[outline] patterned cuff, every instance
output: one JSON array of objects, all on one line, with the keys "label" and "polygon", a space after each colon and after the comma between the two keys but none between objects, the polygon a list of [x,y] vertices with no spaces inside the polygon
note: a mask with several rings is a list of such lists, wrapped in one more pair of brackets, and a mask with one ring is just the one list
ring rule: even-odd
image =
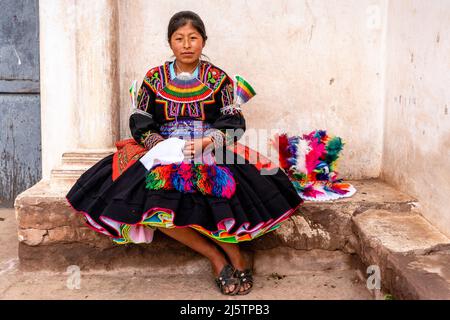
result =
[{"label": "patterned cuff", "polygon": [[161,135],[155,132],[150,130],[142,135],[141,140],[141,144],[148,150],[149,150],[155,146],[158,143],[165,140]]},{"label": "patterned cuff", "polygon": [[227,134],[227,130],[221,130],[213,128],[209,128],[211,129],[206,130],[204,134],[205,136],[210,137],[211,137],[215,149],[218,150],[223,147],[234,143],[234,136],[232,135]]},{"label": "patterned cuff", "polygon": [[204,134],[206,137],[210,137],[211,138],[214,145],[214,149],[217,150],[221,149],[223,147],[225,140],[226,134],[220,130],[218,129],[212,128],[205,130]]},{"label": "patterned cuff", "polygon": [[220,109],[221,113],[225,115],[225,114],[234,115],[242,112],[241,106],[238,104],[232,104],[225,106]]}]

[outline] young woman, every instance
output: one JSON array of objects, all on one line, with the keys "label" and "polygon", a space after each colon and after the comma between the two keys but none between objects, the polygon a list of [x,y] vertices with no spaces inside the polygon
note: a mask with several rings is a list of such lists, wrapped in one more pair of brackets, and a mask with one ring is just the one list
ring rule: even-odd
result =
[{"label": "young woman", "polygon": [[[83,214],[89,227],[111,237],[116,244],[152,242],[152,230],[158,230],[209,258],[218,288],[226,295],[247,294],[253,288],[252,265],[245,260],[239,249],[239,242],[252,240],[275,229],[295,211],[302,201],[288,178],[281,169],[270,175],[261,174],[261,166],[250,162],[245,153],[229,147],[235,145],[246,128],[244,117],[240,108],[234,102],[234,82],[222,69],[200,58],[207,39],[204,24],[198,15],[190,11],[182,11],[172,16],[168,28],[168,41],[175,58],[149,70],[146,74],[139,90],[136,109],[130,117],[130,128],[133,138],[117,143],[118,151],[98,162],[81,176],[67,195],[67,199],[74,209]],[[152,151],[161,157],[177,148],[175,137],[185,141],[180,152],[184,158],[182,163],[165,163],[147,168],[141,160]],[[209,153],[209,162],[196,163],[192,160],[207,154],[207,149],[215,151]],[[236,135],[230,134],[230,129],[236,129]],[[222,156],[220,163],[218,155]]]}]

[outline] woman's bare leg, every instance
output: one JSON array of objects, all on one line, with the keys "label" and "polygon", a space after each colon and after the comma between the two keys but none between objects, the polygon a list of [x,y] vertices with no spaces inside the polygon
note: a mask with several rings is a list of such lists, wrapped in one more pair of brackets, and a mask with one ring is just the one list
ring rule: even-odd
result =
[{"label": "woman's bare leg", "polygon": [[[248,267],[244,257],[241,252],[238,244],[221,242],[215,239],[211,239],[220,246],[225,252],[229,258],[232,264],[236,269],[243,270]],[[246,283],[241,287],[239,291],[243,291],[247,290],[250,286],[250,285]]]},{"label": "woman's bare leg", "polygon": [[[157,228],[162,232],[172,238],[182,243],[197,252],[208,258],[211,263],[216,279],[224,266],[228,263],[224,255],[220,251],[214,244],[203,237],[196,231],[188,227],[183,228]],[[224,289],[227,293],[234,291],[235,285],[233,284]]]}]

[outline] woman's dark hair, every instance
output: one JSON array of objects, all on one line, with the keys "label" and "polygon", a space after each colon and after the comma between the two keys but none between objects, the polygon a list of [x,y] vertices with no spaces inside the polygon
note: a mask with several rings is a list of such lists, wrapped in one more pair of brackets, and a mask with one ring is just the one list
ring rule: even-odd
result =
[{"label": "woman's dark hair", "polygon": [[172,16],[169,22],[168,29],[168,41],[170,42],[171,37],[175,31],[181,27],[185,26],[186,24],[191,23],[194,28],[199,32],[205,42],[207,39],[207,37],[204,24],[201,18],[195,13],[191,11],[181,11]]},{"label": "woman's dark hair", "polygon": [[204,42],[207,40],[207,37],[204,24],[202,20],[199,15],[191,11],[180,11],[173,15],[169,21],[168,30],[168,42],[170,43],[171,37],[175,31],[189,23],[199,32],[202,37]]}]

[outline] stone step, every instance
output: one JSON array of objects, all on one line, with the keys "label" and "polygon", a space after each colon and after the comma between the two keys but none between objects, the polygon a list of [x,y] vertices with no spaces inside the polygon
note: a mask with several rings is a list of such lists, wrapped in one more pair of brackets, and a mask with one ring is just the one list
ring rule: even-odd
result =
[{"label": "stone step", "polygon": [[304,249],[309,250],[313,249],[342,250],[348,253],[353,253],[356,240],[352,228],[354,217],[370,209],[383,209],[395,212],[405,212],[412,213],[418,205],[416,199],[395,189],[386,183],[378,179],[347,181],[354,185],[357,190],[356,194],[349,198],[345,198],[332,201],[317,202],[307,201],[299,208],[298,212],[275,231],[251,243],[252,248],[265,249],[280,246],[285,246],[297,249]]},{"label": "stone step", "polygon": [[[130,245],[131,249],[117,248],[108,237],[94,232],[84,224],[83,216],[74,212],[65,200],[65,195],[73,183],[67,180],[43,180],[17,197],[15,207],[18,225],[19,254],[22,264],[34,268],[51,267],[59,268],[70,259],[70,255],[85,256],[88,261],[107,268],[115,262],[101,263],[110,259],[106,257],[123,261],[118,266],[134,265],[136,256],[142,255],[143,247],[151,255],[186,251],[184,245],[156,232],[154,241],[150,244],[143,246]],[[253,241],[242,243],[242,248],[250,252],[286,247],[301,250],[341,250],[346,253],[355,253],[354,246],[357,241],[352,230],[352,218],[369,209],[380,208],[396,211],[409,212],[415,203],[414,199],[397,191],[381,181],[373,179],[360,181],[350,181],[359,191],[352,197],[329,202],[305,202],[298,212],[273,232]],[[194,257],[180,254],[179,259],[185,259],[186,266]]]},{"label": "stone step", "polygon": [[115,152],[116,149],[104,149],[100,150],[91,150],[88,152],[83,150],[82,152],[69,152],[63,153],[62,158],[62,164],[71,164],[75,163],[76,164],[81,163],[90,164],[91,166],[105,157]]},{"label": "stone step", "polygon": [[[394,211],[409,212],[415,204],[415,199],[397,191],[388,185],[376,179],[359,181],[350,181],[359,191],[352,197],[329,202],[305,202],[296,214],[275,231],[253,241],[249,245],[256,249],[268,249],[280,246],[285,246],[297,249],[313,249],[342,250],[350,253],[354,252],[351,245],[354,241],[352,229],[352,217],[371,208],[376,208]],[[73,182],[66,180],[42,180],[16,198],[15,205],[21,236],[19,240],[29,245],[51,244],[76,242],[83,243],[89,243],[93,241],[106,242],[110,243],[109,238],[97,234],[85,225],[81,214],[76,214],[67,203],[65,197]],[[108,244],[97,244],[101,247]]]},{"label": "stone step", "polygon": [[64,179],[68,181],[68,183],[71,183],[76,181],[91,165],[87,164],[75,164],[69,165],[65,164],[67,165],[61,166],[55,167],[55,168],[51,170],[51,178],[54,179]]},{"label": "stone step", "polygon": [[[356,267],[354,256],[338,251],[316,250],[298,250],[282,247],[276,249],[251,252],[246,252],[247,258],[254,261],[255,287],[250,295],[239,297],[226,297],[219,293],[213,281],[212,270],[207,260],[187,248],[155,252],[150,245],[131,246],[127,245],[115,249],[112,255],[109,248],[104,252],[90,248],[85,244],[68,244],[64,246],[30,246],[17,243],[17,223],[13,209],[0,209],[1,242],[12,244],[0,247],[0,299],[118,299],[210,299],[343,299],[372,299],[372,293],[366,288],[366,280]],[[41,264],[33,263],[34,268],[26,269],[27,257],[31,258],[36,255],[41,258]],[[74,276],[78,269],[80,273],[79,289],[70,286],[70,278]],[[19,264],[18,253],[18,246],[20,255],[22,250],[32,250],[31,254],[26,252]],[[159,243],[164,234],[155,233],[155,243]],[[54,270],[55,266],[61,266],[60,271]]]},{"label": "stone step", "polygon": [[[266,275],[272,272],[294,275],[314,269],[323,271],[356,270],[355,263],[361,256],[360,267],[364,275],[366,266],[375,265],[380,268],[383,287],[397,298],[411,298],[448,297],[448,267],[443,263],[448,262],[448,240],[418,214],[418,205],[415,199],[396,190],[378,179],[350,181],[358,191],[353,197],[326,202],[305,202],[298,212],[275,231],[251,242],[244,242],[240,245],[254,265],[257,274]],[[116,245],[107,237],[97,233],[85,226],[82,215],[74,212],[66,202],[65,195],[73,183],[62,180],[43,180],[16,198],[15,207],[18,224],[20,270],[63,270],[69,265],[77,265],[83,270],[122,270],[132,268],[159,275],[171,274],[176,275],[188,274],[195,275],[210,273],[208,261],[160,232],[156,232],[153,243],[142,245]],[[431,283],[436,283],[437,290],[433,293],[433,286],[426,286]],[[418,279],[425,274],[430,282]]]},{"label": "stone step", "polygon": [[58,166],[51,170],[51,178],[59,180],[61,179],[66,180],[67,184],[73,184],[85,171],[91,167],[96,163],[101,160],[105,157],[115,152],[115,149],[100,149],[98,150],[91,150],[88,152],[85,151],[81,152],[67,152],[63,154],[62,158],[62,162],[60,166]]},{"label": "stone step", "polygon": [[[160,232],[156,232],[153,244],[114,246],[109,238],[94,232],[85,226],[81,215],[74,213],[63,197],[71,185],[69,182],[43,181],[27,191],[27,196],[20,195],[16,202],[19,227],[19,253],[22,270],[62,270],[69,265],[77,265],[83,270],[90,270],[94,268],[100,270],[123,270],[131,267],[137,272],[141,270],[157,275],[171,274],[176,275],[188,274],[195,275],[211,272],[208,261]],[[306,271],[348,271],[356,267],[354,251],[353,242],[352,218],[371,208],[383,208],[398,212],[410,212],[415,205],[414,199],[397,191],[383,182],[375,180],[351,181],[358,191],[353,197],[330,202],[306,202],[299,212],[275,231],[257,240],[247,243],[242,243],[242,247],[254,264],[255,273],[263,275],[278,274],[293,276]]]},{"label": "stone step", "polygon": [[358,239],[356,249],[357,253],[364,264],[376,266],[380,271],[381,280],[386,289],[399,299],[450,299],[450,239],[433,226],[421,215],[408,212],[395,212],[379,209],[369,209],[354,218],[354,232]]},{"label": "stone step", "polygon": [[[161,251],[156,251],[146,245],[129,245],[120,247],[113,250],[100,250],[81,244],[71,244],[56,246],[45,246],[31,247],[19,243],[20,271],[36,271],[43,270],[62,271],[71,265],[75,265],[84,271],[119,270],[126,273],[131,271],[138,273],[157,275],[190,275],[212,273],[209,260],[186,247]],[[293,276],[305,271],[334,271],[359,270],[360,263],[356,255],[346,254],[340,251],[316,250],[300,250],[284,247],[280,247],[272,250],[257,250],[251,251],[243,250],[246,260],[251,262],[256,275],[263,275],[280,274]],[[39,257],[39,263],[35,263]]]}]

